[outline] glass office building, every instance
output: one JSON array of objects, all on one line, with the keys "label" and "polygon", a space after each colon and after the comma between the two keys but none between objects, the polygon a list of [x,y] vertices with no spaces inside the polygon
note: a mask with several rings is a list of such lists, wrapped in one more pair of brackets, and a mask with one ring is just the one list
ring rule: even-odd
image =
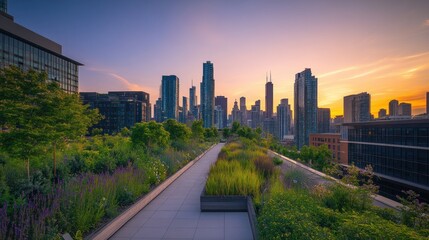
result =
[{"label": "glass office building", "polygon": [[62,55],[62,46],[15,23],[13,17],[2,11],[0,14],[0,68],[11,66],[16,66],[26,71],[32,69],[39,71],[45,71],[48,75],[49,80],[57,82],[64,91],[71,93],[78,93],[78,67],[82,65],[78,62],[66,57]]},{"label": "glass office building", "polygon": [[368,165],[372,166],[375,173],[381,177],[405,184],[428,191],[429,189],[429,119],[418,119],[414,120],[384,121],[379,121],[355,123],[345,123],[344,125],[348,127],[348,161],[349,165],[353,163],[360,168],[364,168]]},{"label": "glass office building", "polygon": [[120,91],[116,92],[109,92],[106,94],[102,94],[94,92],[81,92],[80,97],[83,103],[89,105],[91,109],[99,109],[100,114],[104,116],[104,119],[90,128],[90,132],[93,129],[98,128],[102,129],[103,133],[110,134],[118,133],[125,127],[129,128],[129,129],[139,122],[145,122],[150,121],[151,117],[150,112],[151,114],[150,96],[149,94],[141,91]]}]

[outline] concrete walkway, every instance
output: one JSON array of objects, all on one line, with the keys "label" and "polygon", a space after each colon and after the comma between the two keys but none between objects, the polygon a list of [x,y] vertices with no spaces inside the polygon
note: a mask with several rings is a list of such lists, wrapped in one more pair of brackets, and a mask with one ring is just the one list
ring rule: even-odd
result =
[{"label": "concrete walkway", "polygon": [[218,153],[224,144],[218,144],[213,148],[187,171],[183,174],[156,198],[110,238],[115,240],[136,239],[213,239],[249,240],[253,238],[249,220],[246,212],[200,212],[200,195],[204,187],[210,166],[216,161]]}]

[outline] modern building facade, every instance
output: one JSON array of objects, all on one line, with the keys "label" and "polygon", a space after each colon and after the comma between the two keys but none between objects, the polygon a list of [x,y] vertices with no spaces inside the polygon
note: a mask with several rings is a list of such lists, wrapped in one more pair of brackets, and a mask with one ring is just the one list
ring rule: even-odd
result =
[{"label": "modern building facade", "polygon": [[214,101],[215,95],[215,89],[214,70],[213,63],[209,61],[203,63],[203,74],[202,81],[200,85],[201,97],[200,103],[201,111],[201,117],[203,121],[203,126],[206,128],[211,128],[214,124],[214,109],[215,105]]},{"label": "modern building facade", "polygon": [[179,79],[177,76],[173,75],[165,76],[165,74],[162,78],[161,92],[162,105],[163,121],[167,119],[172,119],[179,120]]},{"label": "modern building facade", "polygon": [[91,109],[99,109],[100,114],[105,117],[98,123],[92,126],[90,130],[97,128],[102,129],[103,133],[110,134],[118,133],[125,127],[130,128],[139,122],[143,122],[150,121],[151,115],[150,98],[149,94],[141,91],[126,91],[122,92],[118,91],[119,92],[109,92],[106,94],[102,94],[94,92],[81,92],[80,97],[83,103],[89,105]]},{"label": "modern building facade", "polygon": [[234,103],[234,105],[231,113],[232,121],[231,121],[232,123],[235,122],[241,123],[241,119],[242,115],[240,110],[238,106],[237,100],[235,100]]},{"label": "modern building facade", "polygon": [[160,98],[158,98],[155,103],[154,106],[154,120],[157,122],[163,122],[163,118],[162,105],[162,99]]},{"label": "modern building facade", "polygon": [[240,124],[243,125],[247,125],[247,121],[248,117],[246,103],[246,98],[244,97],[240,97],[240,108],[241,116],[241,120]]},{"label": "modern building facade", "polygon": [[303,146],[309,144],[309,133],[317,133],[317,111],[318,105],[317,90],[318,82],[317,78],[313,76],[310,68],[306,68],[305,70],[295,75],[294,92],[294,114],[295,142],[299,150]]},{"label": "modern building facade", "polygon": [[194,86],[192,86],[189,90],[189,110],[191,117],[192,120],[198,120],[198,112],[196,91],[196,87]]},{"label": "modern building facade", "polygon": [[383,178],[429,192],[429,119],[419,119],[417,120],[402,120],[396,121],[392,120],[355,123],[349,123],[343,124],[348,127],[348,138],[346,142],[348,145],[348,164],[353,163],[360,168],[364,168],[368,165],[372,166],[375,174]]},{"label": "modern building facade", "polygon": [[216,105],[214,111],[214,127],[218,129],[223,129],[224,123],[223,114],[224,112],[221,106],[220,105]]},{"label": "modern building facade", "polygon": [[188,103],[187,97],[183,96],[182,99],[182,109],[180,117],[180,122],[182,123],[186,123],[188,119],[188,105],[187,101]]},{"label": "modern building facade", "polygon": [[57,82],[62,89],[69,93],[78,93],[78,67],[83,64],[62,55],[62,46],[57,43],[46,38],[14,22],[14,18],[7,14],[7,1],[1,1],[0,10],[0,68],[11,66],[16,66],[25,71],[32,69],[41,72],[46,72],[50,81]]},{"label": "modern building facade", "polygon": [[277,138],[281,141],[287,138],[286,137],[286,136],[291,134],[291,119],[292,121],[291,107],[288,101],[288,99],[281,99],[280,103],[277,107],[277,117]]},{"label": "modern building facade", "polygon": [[389,102],[389,116],[398,116],[398,106],[399,102],[398,101],[394,99]]},{"label": "modern building facade", "polygon": [[362,122],[369,121],[371,120],[370,105],[370,94],[364,92],[362,93],[353,95],[345,96],[344,99],[344,123],[357,122]]},{"label": "modern building facade", "polygon": [[342,163],[344,162],[341,162],[341,157],[340,138],[340,134],[336,133],[318,133],[316,134],[310,134],[310,146],[320,146],[324,144],[326,144],[331,151],[332,153],[332,160],[336,163]]},{"label": "modern building facade", "polygon": [[259,127],[261,127],[261,107],[260,100],[256,100],[254,105],[251,106],[251,128],[255,129]]},{"label": "modern building facade", "polygon": [[268,78],[267,76],[265,87],[265,118],[269,119],[273,117],[273,84],[271,78],[271,72],[270,74],[270,78],[268,82]]},{"label": "modern building facade", "polygon": [[398,105],[398,115],[401,116],[411,116],[412,112],[412,105],[409,103],[405,103],[403,102]]},{"label": "modern building facade", "polygon": [[215,106],[220,106],[222,110],[222,124],[219,124],[217,120],[216,121],[217,117],[215,117],[215,125],[218,125],[220,129],[226,128],[227,126],[227,122],[228,104],[228,100],[226,97],[222,96],[216,96],[215,99]]},{"label": "modern building facade", "polygon": [[379,110],[378,114],[378,118],[385,118],[387,116],[387,112],[385,108],[384,110],[383,108]]},{"label": "modern building facade", "polygon": [[330,108],[318,108],[317,118],[318,132],[319,133],[329,133],[330,131],[331,116],[330,115]]}]

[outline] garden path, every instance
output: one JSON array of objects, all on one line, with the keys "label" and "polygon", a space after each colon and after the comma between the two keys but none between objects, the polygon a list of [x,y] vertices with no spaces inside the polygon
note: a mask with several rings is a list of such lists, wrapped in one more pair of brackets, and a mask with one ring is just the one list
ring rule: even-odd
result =
[{"label": "garden path", "polygon": [[136,239],[196,239],[200,240],[209,239],[232,239],[237,240],[244,239],[248,240],[253,239],[252,232],[247,212],[200,212],[200,195],[203,190],[210,167],[217,160],[217,156],[224,144],[220,143],[207,152],[203,157],[184,173],[148,205],[137,214],[109,239],[115,240]]}]

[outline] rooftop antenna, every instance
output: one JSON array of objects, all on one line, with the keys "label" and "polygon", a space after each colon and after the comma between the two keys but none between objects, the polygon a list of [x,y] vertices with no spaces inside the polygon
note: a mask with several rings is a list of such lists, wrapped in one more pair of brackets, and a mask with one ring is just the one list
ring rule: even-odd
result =
[{"label": "rooftop antenna", "polygon": [[270,82],[272,82],[271,77],[271,69],[270,72]]}]

